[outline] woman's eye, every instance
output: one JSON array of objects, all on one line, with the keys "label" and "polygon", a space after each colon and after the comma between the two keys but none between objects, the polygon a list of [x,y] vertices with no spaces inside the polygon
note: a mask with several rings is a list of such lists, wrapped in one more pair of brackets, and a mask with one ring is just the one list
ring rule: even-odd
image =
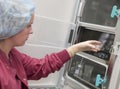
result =
[{"label": "woman's eye", "polygon": [[33,25],[28,25],[28,27],[31,27]]}]

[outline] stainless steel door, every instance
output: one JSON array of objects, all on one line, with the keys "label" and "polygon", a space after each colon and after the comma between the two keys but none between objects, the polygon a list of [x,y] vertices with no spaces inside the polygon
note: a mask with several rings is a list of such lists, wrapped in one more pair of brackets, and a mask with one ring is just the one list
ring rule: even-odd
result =
[{"label": "stainless steel door", "polygon": [[[81,5],[81,6],[76,19],[77,25],[76,29],[74,33],[73,43],[72,44],[78,43],[82,39],[81,36],[84,36],[84,38],[88,38],[88,40],[96,40],[94,36],[90,39],[91,38],[87,35],[95,35],[97,34],[96,32],[100,33],[102,32],[106,36],[109,34],[110,37],[107,38],[111,38],[112,36],[112,40],[106,43],[111,46],[108,47],[102,47],[105,48],[105,49],[102,50],[106,50],[106,49],[107,48],[112,48],[113,43],[114,45],[114,40],[116,33],[116,27],[118,23],[117,18],[110,18],[113,5],[120,5],[120,1],[116,0],[82,0],[84,5]],[[76,58],[75,56],[72,61],[68,63],[65,74],[66,82],[70,85],[74,83],[75,85],[75,89],[106,89],[106,84],[101,83],[101,85],[96,87],[95,84],[96,80],[95,75],[97,78],[97,74],[101,74],[102,77],[100,78],[104,80],[106,77],[106,73],[108,64],[107,64],[109,60],[110,54],[106,62],[106,58],[105,61],[102,59],[105,59],[100,56],[102,55],[100,52],[99,57],[99,58],[91,53],[79,52]],[[80,33],[82,29],[81,28],[86,28],[82,30],[85,31],[86,29],[86,33],[88,31],[88,34],[84,33],[86,34],[81,33],[83,34]],[[94,32],[92,33],[89,32],[90,30],[92,31],[96,31],[94,34]],[[101,37],[103,39],[98,39],[101,41],[105,40]],[[89,64],[92,62],[94,64]],[[94,72],[95,70],[99,70],[95,72]],[[96,36],[100,37],[98,35]],[[113,89],[115,88],[110,88]],[[105,46],[107,46],[106,44]],[[79,28],[80,27],[80,30]],[[109,52],[110,50],[109,51],[107,50]],[[86,61],[88,62],[85,62]],[[99,65],[101,66],[98,66]]]}]

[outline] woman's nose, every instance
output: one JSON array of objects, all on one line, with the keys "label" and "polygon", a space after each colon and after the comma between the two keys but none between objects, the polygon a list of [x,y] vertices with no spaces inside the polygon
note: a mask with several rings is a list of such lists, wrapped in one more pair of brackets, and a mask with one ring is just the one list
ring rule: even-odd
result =
[{"label": "woman's nose", "polygon": [[32,28],[31,28],[29,33],[32,34],[33,34],[33,32]]}]

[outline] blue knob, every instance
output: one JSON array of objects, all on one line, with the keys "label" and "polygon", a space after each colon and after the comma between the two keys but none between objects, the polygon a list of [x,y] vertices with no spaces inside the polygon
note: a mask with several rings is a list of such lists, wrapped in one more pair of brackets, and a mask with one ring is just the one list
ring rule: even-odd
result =
[{"label": "blue knob", "polygon": [[116,5],[114,5],[112,9],[111,16],[113,19],[115,16],[119,16],[120,14],[120,12],[118,10]]}]

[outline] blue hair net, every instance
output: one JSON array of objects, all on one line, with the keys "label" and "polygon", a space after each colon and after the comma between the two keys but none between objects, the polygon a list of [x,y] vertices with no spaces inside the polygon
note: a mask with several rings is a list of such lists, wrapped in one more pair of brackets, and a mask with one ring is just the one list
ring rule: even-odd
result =
[{"label": "blue hair net", "polygon": [[2,40],[10,37],[16,34],[22,30],[22,29],[26,27],[30,20],[34,12],[35,7],[33,3],[29,0],[0,0],[0,40]]}]

